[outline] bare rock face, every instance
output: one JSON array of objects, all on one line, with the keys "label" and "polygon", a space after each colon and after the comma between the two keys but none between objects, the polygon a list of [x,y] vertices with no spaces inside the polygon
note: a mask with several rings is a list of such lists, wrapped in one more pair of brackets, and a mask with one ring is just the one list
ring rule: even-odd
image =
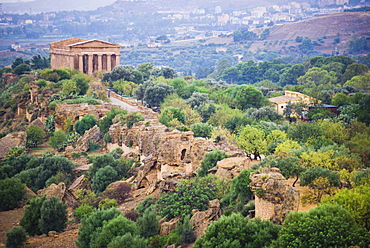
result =
[{"label": "bare rock face", "polygon": [[177,222],[179,221],[179,218],[174,218],[176,219],[173,219],[167,222],[163,222],[160,226],[160,235],[167,236],[174,230],[176,229]]},{"label": "bare rock face", "polygon": [[222,179],[231,179],[237,176],[241,171],[250,169],[250,159],[246,157],[230,157],[222,160],[218,162],[217,163],[216,167],[213,168],[209,170],[211,173],[215,173],[215,175]]},{"label": "bare rock face", "polygon": [[76,179],[68,189],[71,192],[75,195],[76,191],[80,189],[82,189],[91,190],[91,186],[88,179],[86,175],[81,175]]},{"label": "bare rock face", "polygon": [[63,127],[66,119],[70,117],[73,117],[72,124],[81,119],[82,119],[82,117],[90,115],[94,115],[97,120],[105,116],[108,111],[114,106],[112,105],[107,104],[99,105],[88,105],[87,103],[84,103],[80,104],[57,104],[56,107],[55,111],[56,117],[55,121],[56,123],[56,127],[59,128]]},{"label": "bare rock face", "polygon": [[109,133],[112,140],[112,144],[118,144],[126,152],[122,155],[126,157],[140,156],[140,161],[142,165],[138,169],[138,175],[135,181],[136,188],[140,188],[147,187],[151,189],[146,193],[153,191],[160,181],[167,179],[173,179],[185,177],[196,173],[205,154],[206,153],[215,149],[214,143],[210,140],[202,138],[194,138],[193,132],[181,132],[177,130],[172,130],[163,125],[156,120],[152,120],[148,122],[143,121],[134,124],[133,128],[128,128],[118,123],[111,126]]},{"label": "bare rock face", "polygon": [[78,202],[76,198],[73,194],[73,193],[66,189],[66,185],[62,182],[57,185],[55,184],[51,184],[48,188],[42,189],[37,191],[38,196],[41,196],[46,195],[47,198],[54,197],[58,198],[69,206],[75,208],[78,204]]},{"label": "bare rock face", "polygon": [[46,195],[48,197],[46,198],[54,197],[59,198],[57,199],[62,200],[66,191],[66,185],[62,182],[57,185],[53,183],[47,188],[38,190],[37,193],[40,196]]},{"label": "bare rock face", "polygon": [[193,229],[196,237],[198,240],[198,238],[203,236],[205,231],[212,222],[217,220],[221,215],[220,203],[218,199],[216,199],[211,201],[207,204],[209,205],[209,209],[205,211],[197,212],[193,210],[194,214],[190,220],[193,225]]},{"label": "bare rock face", "polygon": [[[140,161],[142,165],[139,169],[136,185],[137,188],[156,185],[160,180],[175,178],[180,178],[191,174],[197,171],[206,152],[212,151],[215,147],[212,141],[204,138],[194,138],[193,132],[181,132],[177,130],[172,130],[163,125],[156,120],[148,122],[136,122],[132,128],[128,128],[118,123],[112,125],[109,130],[109,134],[112,139],[112,144],[119,144],[122,149],[126,151],[122,156],[140,156]],[[148,175],[153,174],[157,175],[149,179]]]},{"label": "bare rock face", "polygon": [[39,127],[45,131],[46,131],[46,129],[42,121],[38,118],[36,119],[30,123],[30,125],[34,125]]},{"label": "bare rock face", "polygon": [[100,129],[96,124],[95,126],[85,132],[83,136],[78,139],[76,143],[76,150],[82,151],[86,151],[85,152],[89,150],[89,142],[94,142],[98,143],[102,138],[102,132],[101,134]]},{"label": "bare rock face", "polygon": [[26,140],[27,136],[25,132],[14,132],[16,133],[11,133],[0,139],[0,159],[3,159],[8,153],[11,148],[19,146],[26,146]]},{"label": "bare rock face", "polygon": [[255,173],[250,176],[251,182],[250,186],[255,193],[255,217],[261,217],[261,219],[269,220],[277,224],[281,224],[284,220],[288,213],[292,211],[298,211],[300,196],[298,189],[288,185],[285,178],[283,177],[278,168],[271,168],[261,173]]}]

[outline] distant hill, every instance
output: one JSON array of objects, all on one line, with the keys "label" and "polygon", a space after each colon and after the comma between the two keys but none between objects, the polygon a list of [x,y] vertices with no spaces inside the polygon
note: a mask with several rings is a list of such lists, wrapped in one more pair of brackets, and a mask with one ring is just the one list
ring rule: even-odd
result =
[{"label": "distant hill", "polygon": [[[361,37],[370,37],[370,12],[343,12],[317,16],[314,18],[276,26],[272,28],[269,36],[265,40],[256,42],[252,45],[251,50],[255,51],[259,48],[263,48],[265,43],[269,43],[269,50],[279,50],[283,47],[294,46],[300,45],[295,40],[297,36],[306,37],[310,38],[313,41],[317,41],[321,46],[315,46],[314,50],[330,54],[336,49],[342,54],[343,52],[348,51],[349,41]],[[339,43],[334,44],[336,38],[340,39]]]},{"label": "distant hill", "polygon": [[[35,1],[11,3],[4,3],[3,6],[4,12],[15,12],[13,11],[28,12],[35,13],[68,10],[92,10],[113,4],[117,7],[121,5],[128,9],[135,8],[140,5],[140,12],[149,12],[159,10],[192,10],[198,8],[203,8],[212,10],[217,6],[221,6],[224,11],[228,11],[244,9],[261,6],[265,6],[267,7],[273,5],[286,4],[292,1],[288,0],[262,0],[258,1],[248,0],[230,0],[226,1],[222,0],[205,0],[201,1],[197,0],[151,0],[129,1],[117,0],[119,1],[111,0],[62,0],[64,1],[56,0],[33,0]],[[296,0],[296,2],[306,2],[303,0]]]}]

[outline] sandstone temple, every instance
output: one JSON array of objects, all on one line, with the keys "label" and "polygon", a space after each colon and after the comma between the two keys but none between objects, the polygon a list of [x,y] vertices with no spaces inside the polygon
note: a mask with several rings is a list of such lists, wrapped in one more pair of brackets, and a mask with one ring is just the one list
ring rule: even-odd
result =
[{"label": "sandstone temple", "polygon": [[51,69],[56,69],[60,67],[67,67],[79,70],[89,75],[93,74],[93,72],[101,70],[111,71],[116,66],[120,64],[120,45],[108,42],[97,40],[88,40],[76,38],[71,38],[51,43],[50,44],[50,51]]}]

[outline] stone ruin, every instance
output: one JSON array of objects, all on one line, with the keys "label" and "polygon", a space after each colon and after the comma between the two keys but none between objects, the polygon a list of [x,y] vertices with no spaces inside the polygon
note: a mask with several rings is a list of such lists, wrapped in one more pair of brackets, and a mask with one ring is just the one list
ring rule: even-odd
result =
[{"label": "stone ruin", "polygon": [[6,157],[6,156],[11,148],[19,146],[26,146],[26,138],[27,136],[25,132],[13,132],[15,133],[11,133],[0,139],[0,160]]},{"label": "stone ruin", "polygon": [[[160,182],[168,179],[183,178],[195,176],[206,153],[212,151],[218,147],[212,140],[193,136],[193,132],[182,132],[177,130],[173,130],[168,128],[157,120],[150,121],[142,121],[134,124],[132,129],[117,123],[111,126],[109,132],[112,142],[107,146],[108,150],[112,150],[117,147],[121,147],[124,151],[123,157],[133,159],[141,164],[138,170],[138,176],[134,181],[136,189],[141,188],[148,188],[147,195],[155,190]],[[230,156],[236,157],[239,156],[245,156],[244,152],[234,147],[234,149],[219,147]]]},{"label": "stone ruin", "polygon": [[250,187],[255,193],[255,216],[265,220],[269,220],[276,224],[281,224],[289,213],[293,211],[298,211],[300,200],[300,194],[298,189],[288,185],[286,180],[278,168],[270,168],[261,173],[255,173],[250,176],[251,182]]}]

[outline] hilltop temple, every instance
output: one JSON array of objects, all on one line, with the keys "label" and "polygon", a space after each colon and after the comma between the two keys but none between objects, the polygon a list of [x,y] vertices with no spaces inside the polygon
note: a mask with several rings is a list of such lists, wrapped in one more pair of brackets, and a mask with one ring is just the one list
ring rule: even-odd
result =
[{"label": "hilltop temple", "polygon": [[60,67],[67,67],[79,70],[85,74],[92,75],[96,71],[104,70],[111,71],[116,66],[120,64],[120,45],[108,42],[97,40],[88,40],[76,38],[71,38],[51,43],[50,44],[50,55],[51,69],[56,69]]}]

